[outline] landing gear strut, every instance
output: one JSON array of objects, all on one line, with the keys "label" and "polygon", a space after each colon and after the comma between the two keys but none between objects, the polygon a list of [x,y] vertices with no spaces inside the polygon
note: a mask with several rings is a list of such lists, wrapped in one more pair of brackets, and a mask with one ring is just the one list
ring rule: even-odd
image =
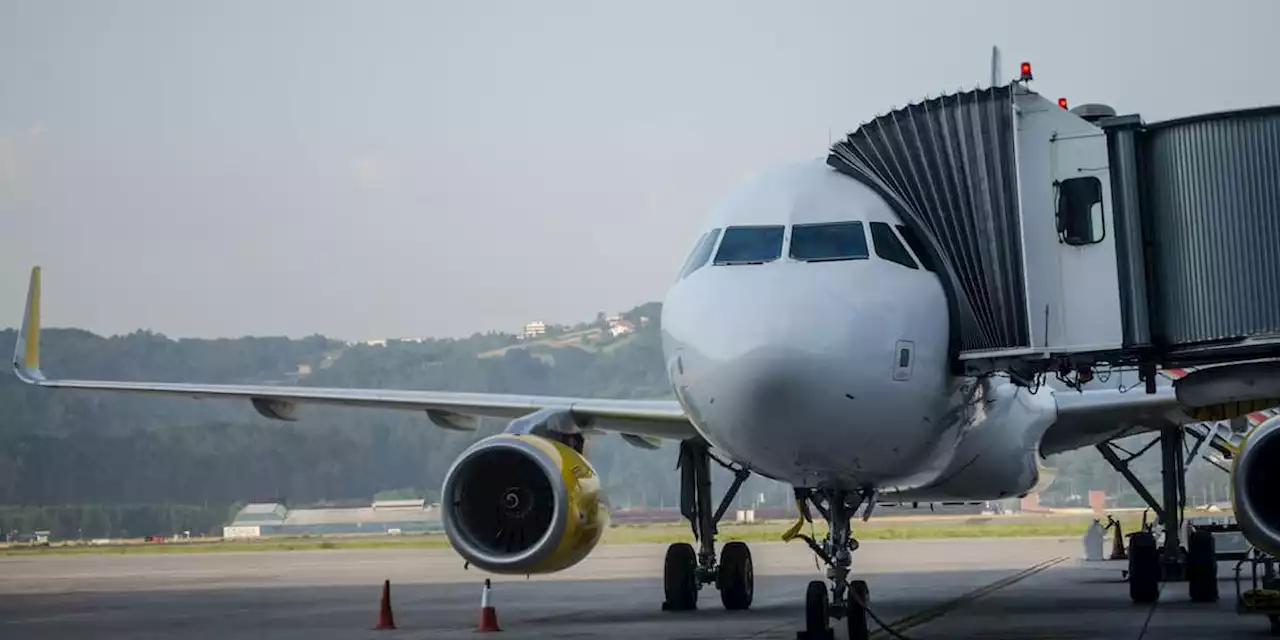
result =
[{"label": "landing gear strut", "polygon": [[[1164,535],[1163,544],[1157,545],[1154,531],[1147,527],[1131,535],[1129,554],[1129,579],[1131,599],[1137,603],[1151,603],[1158,599],[1160,582],[1188,581],[1191,600],[1199,602],[1212,602],[1218,599],[1217,569],[1214,539],[1209,531],[1197,531],[1190,534],[1186,549],[1179,541],[1186,499],[1185,468],[1187,457],[1193,458],[1204,440],[1198,440],[1189,456],[1184,448],[1184,428],[1171,425],[1162,429],[1158,437],[1133,455],[1110,442],[1097,445],[1100,453],[1129,483],[1154,513]],[[1146,487],[1129,469],[1129,463],[1157,444],[1161,445],[1163,501],[1158,502]],[[1117,451],[1129,454],[1122,459]]]},{"label": "landing gear strut", "polygon": [[806,592],[805,629],[797,634],[797,640],[830,639],[835,637],[828,619],[846,619],[849,640],[864,640],[869,637],[867,604],[869,600],[869,592],[865,581],[848,579],[852,555],[859,545],[852,535],[851,519],[865,501],[870,509],[872,496],[870,492],[854,493],[842,490],[823,490],[797,489],[797,499],[807,519],[807,505],[811,503],[829,522],[829,533],[821,543],[807,536],[799,535],[827,566],[827,577],[831,584],[829,591],[822,581],[811,581]]},{"label": "landing gear strut", "polygon": [[[696,610],[698,593],[704,584],[714,584],[719,589],[723,606],[730,610],[748,609],[752,603],[754,591],[754,576],[751,554],[745,543],[735,541],[725,545],[717,562],[715,539],[718,524],[750,473],[745,468],[736,468],[715,458],[704,443],[685,441],[680,443],[679,466],[681,473],[681,513],[690,523],[700,550],[695,554],[692,544],[684,543],[671,544],[667,550],[664,565],[664,611]],[[711,459],[734,472],[734,480],[716,510],[712,512],[710,465]]]}]

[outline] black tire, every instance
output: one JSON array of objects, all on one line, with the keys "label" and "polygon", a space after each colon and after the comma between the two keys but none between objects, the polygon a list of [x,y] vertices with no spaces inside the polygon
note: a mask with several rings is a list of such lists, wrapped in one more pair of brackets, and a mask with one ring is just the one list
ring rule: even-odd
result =
[{"label": "black tire", "polygon": [[807,585],[805,609],[805,635],[810,638],[824,638],[829,627],[829,604],[827,588],[824,582],[818,581],[812,581]]},{"label": "black tire", "polygon": [[682,611],[695,610],[697,606],[698,585],[697,578],[697,561],[695,553],[691,545],[687,543],[670,544],[666,552],[664,562],[664,581],[665,601],[662,609],[669,611]]},{"label": "black tire", "polygon": [[753,601],[754,587],[754,579],[752,559],[748,546],[744,542],[734,541],[726,544],[722,550],[717,579],[723,605],[728,610],[747,610]]},{"label": "black tire", "polygon": [[1188,581],[1190,599],[1195,602],[1216,602],[1219,598],[1217,574],[1216,545],[1212,532],[1195,530],[1189,534],[1186,574]]},{"label": "black tire", "polygon": [[850,595],[848,601],[848,610],[847,623],[849,640],[868,640],[870,633],[868,622],[867,608],[869,604],[869,591],[866,581],[856,580],[850,583]]},{"label": "black tire", "polygon": [[1152,603],[1158,600],[1161,571],[1158,551],[1154,535],[1148,532],[1140,532],[1133,535],[1130,541],[1129,558],[1129,590],[1132,601],[1136,603]]}]

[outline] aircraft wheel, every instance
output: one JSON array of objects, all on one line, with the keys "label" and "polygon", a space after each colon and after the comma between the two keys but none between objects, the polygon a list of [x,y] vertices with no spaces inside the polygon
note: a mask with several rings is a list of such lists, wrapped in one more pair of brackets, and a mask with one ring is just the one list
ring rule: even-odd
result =
[{"label": "aircraft wheel", "polygon": [[1189,585],[1189,595],[1193,602],[1216,602],[1219,598],[1217,575],[1216,545],[1213,534],[1208,531],[1194,531],[1189,535],[1186,573]]},{"label": "aircraft wheel", "polygon": [[1130,542],[1129,559],[1129,590],[1132,601],[1136,603],[1152,603],[1158,599],[1161,573],[1159,554],[1154,535],[1146,531],[1133,534]]},{"label": "aircraft wheel", "polygon": [[829,615],[829,604],[826,585],[820,581],[812,581],[807,585],[806,595],[805,618],[805,638],[822,638],[830,636],[828,623]]},{"label": "aircraft wheel", "polygon": [[723,605],[728,610],[744,610],[749,608],[753,600],[754,582],[752,558],[748,547],[744,542],[734,541],[726,544],[722,550],[718,578],[718,584]]},{"label": "aircraft wheel", "polygon": [[867,640],[870,635],[867,618],[867,606],[869,606],[869,591],[866,581],[856,580],[850,583],[850,595],[848,603],[848,610],[847,623],[849,640]]},{"label": "aircraft wheel", "polygon": [[696,610],[698,589],[697,576],[697,559],[692,546],[687,543],[670,544],[666,552],[664,563],[664,581],[665,601],[662,609],[672,611]]}]

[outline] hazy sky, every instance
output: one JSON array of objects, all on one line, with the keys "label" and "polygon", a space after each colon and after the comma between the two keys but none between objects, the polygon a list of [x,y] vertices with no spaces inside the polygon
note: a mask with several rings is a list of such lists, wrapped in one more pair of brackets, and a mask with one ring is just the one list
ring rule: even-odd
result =
[{"label": "hazy sky", "polygon": [[1033,61],[1039,91],[1078,102],[1103,101],[1151,121],[1199,112],[1280,103],[1280,2],[678,2],[344,2],[0,1],[0,326],[18,324],[30,264],[45,266],[45,323],[113,334],[146,327],[173,336],[303,335],[317,332],[349,339],[409,335],[463,336],[477,330],[516,330],[524,321],[573,322],[661,297],[693,242],[702,218],[724,192],[752,172],[782,162],[824,155],[829,141],[895,104],[988,81],[990,45],[1000,44],[1010,78],[1022,58]]}]

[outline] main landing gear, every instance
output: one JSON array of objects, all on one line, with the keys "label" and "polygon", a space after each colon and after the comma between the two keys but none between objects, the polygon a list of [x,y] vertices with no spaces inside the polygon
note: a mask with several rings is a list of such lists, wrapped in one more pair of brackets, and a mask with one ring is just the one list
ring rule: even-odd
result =
[{"label": "main landing gear", "polygon": [[[1104,443],[1097,446],[1100,453],[1130,484],[1155,514],[1164,535],[1163,544],[1159,544],[1151,527],[1145,527],[1130,537],[1128,579],[1131,600],[1136,603],[1153,603],[1159,598],[1161,582],[1187,581],[1190,600],[1197,602],[1213,602],[1218,600],[1217,557],[1213,534],[1206,530],[1193,530],[1189,533],[1186,548],[1181,545],[1180,538],[1186,499],[1185,476],[1186,459],[1194,457],[1205,440],[1199,438],[1189,454],[1184,448],[1184,429],[1171,425],[1162,429],[1158,437],[1133,455],[1113,443]],[[1158,502],[1141,481],[1129,470],[1129,463],[1157,444],[1161,447],[1163,500]],[[1129,455],[1121,459],[1118,451]]]},{"label": "main landing gear", "polygon": [[797,640],[826,639],[834,638],[834,633],[829,623],[830,619],[845,619],[849,640],[864,640],[869,637],[868,614],[869,591],[865,580],[848,580],[852,554],[860,546],[852,536],[851,519],[864,502],[869,512],[874,503],[871,492],[856,493],[840,490],[828,490],[796,489],[797,501],[802,513],[802,521],[811,520],[807,505],[812,504],[829,523],[829,534],[820,542],[793,531],[789,533],[804,540],[814,552],[827,566],[827,577],[831,584],[830,589],[821,581],[811,581],[806,590],[805,629],[797,634]]},{"label": "main landing gear", "polygon": [[[744,610],[750,608],[754,593],[754,577],[751,554],[745,543],[736,541],[725,544],[717,563],[715,540],[718,524],[750,473],[746,469],[733,467],[712,456],[705,444],[685,441],[680,444],[679,465],[681,472],[681,513],[691,524],[695,540],[700,544],[700,551],[695,553],[693,546],[687,543],[671,544],[667,550],[664,565],[664,583],[665,599],[662,609],[668,611],[696,610],[698,594],[703,585],[714,583],[720,592],[722,604],[727,610]],[[735,473],[734,480],[717,509],[712,513],[710,463],[712,459]]]}]

